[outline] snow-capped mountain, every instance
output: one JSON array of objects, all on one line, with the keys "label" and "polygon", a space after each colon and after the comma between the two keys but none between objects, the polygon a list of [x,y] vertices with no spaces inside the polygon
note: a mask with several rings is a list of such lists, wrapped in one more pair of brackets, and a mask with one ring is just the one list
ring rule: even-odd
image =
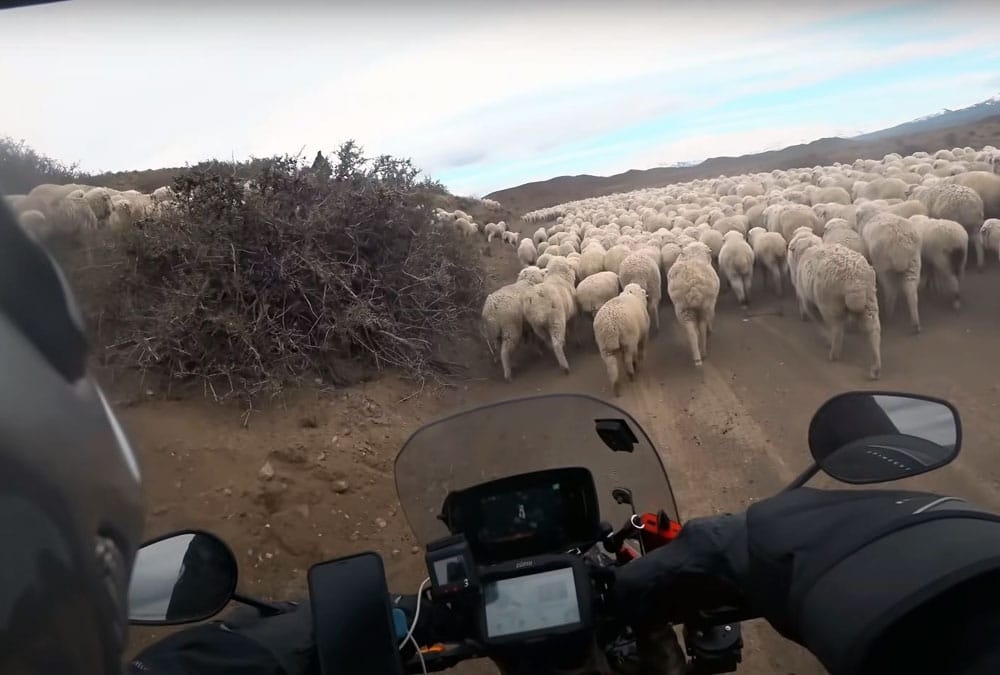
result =
[{"label": "snow-capped mountain", "polygon": [[946,109],[888,128],[852,137],[855,140],[873,140],[889,138],[909,133],[934,130],[977,121],[991,116],[1000,115],[1000,94],[970,106],[955,110]]}]

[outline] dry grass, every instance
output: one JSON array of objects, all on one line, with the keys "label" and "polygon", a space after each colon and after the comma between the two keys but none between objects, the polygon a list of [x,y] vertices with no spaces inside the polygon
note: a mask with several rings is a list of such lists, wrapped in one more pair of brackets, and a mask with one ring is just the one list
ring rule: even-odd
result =
[{"label": "dry grass", "polygon": [[232,174],[217,170],[188,172],[174,181],[180,204],[118,236],[108,237],[89,280],[89,313],[108,366],[152,372],[175,381],[201,380],[217,399],[275,393],[285,386],[316,378],[326,383],[349,383],[385,368],[399,369],[418,379],[438,378],[457,369],[442,354],[454,335],[464,330],[480,306],[483,285],[477,253],[452,232],[431,225],[426,194],[417,189],[407,162],[400,172],[359,159],[340,180],[306,169],[294,158],[274,159],[260,171],[249,193]]}]

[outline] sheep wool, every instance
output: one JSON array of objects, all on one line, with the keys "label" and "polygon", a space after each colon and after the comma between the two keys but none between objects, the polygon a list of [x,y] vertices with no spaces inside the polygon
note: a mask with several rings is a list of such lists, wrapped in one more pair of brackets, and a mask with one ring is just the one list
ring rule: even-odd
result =
[{"label": "sheep wool", "polygon": [[597,312],[594,321],[594,334],[601,357],[605,364],[609,380],[615,396],[620,396],[620,379],[619,362],[620,360],[629,379],[634,379],[644,356],[649,330],[649,317],[646,309],[647,301],[645,291],[637,284],[633,283],[625,286],[621,294],[608,300]]}]

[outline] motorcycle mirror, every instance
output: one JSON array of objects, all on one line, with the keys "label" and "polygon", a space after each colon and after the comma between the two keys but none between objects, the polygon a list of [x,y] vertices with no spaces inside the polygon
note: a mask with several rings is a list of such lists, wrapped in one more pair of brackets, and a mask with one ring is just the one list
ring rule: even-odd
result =
[{"label": "motorcycle mirror", "polygon": [[238,576],[238,568],[235,556],[226,544],[216,536],[205,531],[187,530],[170,533],[146,543],[138,550],[129,589],[128,602],[130,623],[142,625],[167,625],[196,622],[207,619],[221,611],[234,595]]},{"label": "motorcycle mirror", "polygon": [[816,465],[829,475],[845,483],[860,484],[892,481],[925,473],[946,465],[956,457],[961,445],[961,422],[957,411],[948,401],[912,394],[858,391],[841,394],[827,401],[814,415],[809,428],[809,446]]}]

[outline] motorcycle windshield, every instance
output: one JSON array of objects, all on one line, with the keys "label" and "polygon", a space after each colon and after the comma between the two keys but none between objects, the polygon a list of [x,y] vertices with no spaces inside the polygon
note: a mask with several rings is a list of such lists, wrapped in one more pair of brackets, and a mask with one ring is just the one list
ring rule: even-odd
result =
[{"label": "motorcycle windshield", "polygon": [[[617,528],[631,516],[631,507],[618,503],[611,493],[617,488],[628,488],[637,513],[664,511],[674,520],[679,519],[668,477],[658,452],[640,425],[623,409],[583,394],[552,394],[508,400],[468,410],[425,425],[408,438],[395,460],[395,479],[400,502],[415,536],[422,545],[448,535],[448,529],[438,517],[448,493],[505,477],[561,467],[585,467],[591,471],[597,490],[601,518]],[[618,436],[635,437],[630,450],[612,450],[597,432],[597,421],[620,420],[632,431]],[[620,422],[609,423],[614,429],[622,429]]]}]

